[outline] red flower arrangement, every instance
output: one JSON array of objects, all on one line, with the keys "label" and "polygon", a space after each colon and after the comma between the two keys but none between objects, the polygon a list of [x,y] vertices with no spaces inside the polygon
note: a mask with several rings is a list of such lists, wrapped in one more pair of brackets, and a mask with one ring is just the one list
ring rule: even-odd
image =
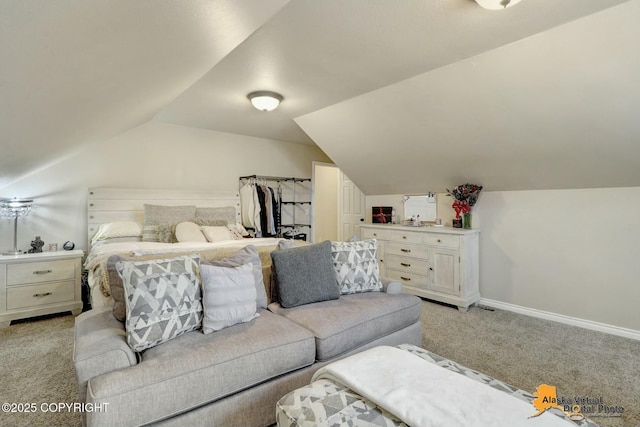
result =
[{"label": "red flower arrangement", "polygon": [[456,213],[456,219],[459,219],[461,214],[470,213],[478,198],[479,194],[483,187],[476,185],[467,183],[453,188],[451,191],[447,189],[448,195],[454,198],[455,200],[452,206]]}]

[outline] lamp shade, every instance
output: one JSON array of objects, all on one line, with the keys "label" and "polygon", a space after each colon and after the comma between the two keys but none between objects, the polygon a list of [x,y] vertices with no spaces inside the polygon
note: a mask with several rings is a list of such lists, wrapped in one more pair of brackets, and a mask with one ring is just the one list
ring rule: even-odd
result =
[{"label": "lamp shade", "polygon": [[31,211],[33,200],[25,199],[19,199],[16,198],[12,199],[6,199],[0,200],[0,215],[4,217],[12,218],[16,217],[25,216]]},{"label": "lamp shade", "polygon": [[4,199],[0,200],[0,216],[7,218],[12,218],[14,221],[14,243],[13,250],[4,253],[4,255],[17,255],[22,252],[17,248],[17,225],[19,217],[28,215],[32,209],[33,200],[27,199],[19,199],[15,198],[13,199]]},{"label": "lamp shade", "polygon": [[510,7],[520,2],[522,0],[475,0],[480,6],[486,9],[495,10],[506,9],[504,8]]},{"label": "lamp shade", "polygon": [[256,109],[263,111],[271,111],[277,108],[280,102],[284,99],[283,96],[277,93],[269,91],[257,91],[246,95]]}]

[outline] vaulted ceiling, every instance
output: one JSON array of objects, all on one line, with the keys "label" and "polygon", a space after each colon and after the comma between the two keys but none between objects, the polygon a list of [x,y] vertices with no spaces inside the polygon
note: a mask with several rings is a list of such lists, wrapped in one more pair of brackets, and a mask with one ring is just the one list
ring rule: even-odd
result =
[{"label": "vaulted ceiling", "polygon": [[[639,90],[640,60],[637,49],[640,0],[526,0],[505,10],[487,11],[471,0],[222,0],[156,1],[0,0],[0,186],[89,144],[103,140],[150,120],[305,144],[316,144],[369,195],[434,191],[466,181],[482,184],[489,190],[640,186],[640,157]],[[275,90],[286,97],[279,109],[268,114],[252,109],[245,94],[255,90]]]}]

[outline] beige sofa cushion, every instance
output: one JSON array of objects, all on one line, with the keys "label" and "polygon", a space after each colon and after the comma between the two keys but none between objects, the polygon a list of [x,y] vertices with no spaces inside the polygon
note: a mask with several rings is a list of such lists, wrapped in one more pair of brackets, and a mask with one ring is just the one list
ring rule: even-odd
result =
[{"label": "beige sofa cushion", "polygon": [[265,310],[259,310],[260,317],[249,322],[236,325],[205,336],[201,331],[193,331],[142,353],[142,360],[138,365],[99,376],[90,380],[87,389],[87,403],[108,403],[108,411],[87,414],[88,425],[101,426],[128,425],[143,425],[190,410],[300,368],[313,364],[315,357],[314,338],[310,332],[288,320]]},{"label": "beige sofa cushion", "polygon": [[282,308],[279,303],[271,303],[268,309],[304,327],[314,334],[316,343],[316,360],[321,361],[328,360],[381,337],[402,329],[418,321],[422,310],[421,300],[417,297],[409,294],[389,294],[381,292],[370,292],[348,295],[343,295],[337,300],[324,301],[290,308]]}]

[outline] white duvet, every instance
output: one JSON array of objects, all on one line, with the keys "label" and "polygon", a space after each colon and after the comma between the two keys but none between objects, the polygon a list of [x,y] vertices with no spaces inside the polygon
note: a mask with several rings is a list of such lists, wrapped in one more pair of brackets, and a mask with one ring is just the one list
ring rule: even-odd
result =
[{"label": "white duvet", "polygon": [[326,379],[345,386],[389,412],[411,427],[467,427],[472,426],[495,427],[568,427],[574,424],[550,413],[545,413],[535,418],[528,418],[538,411],[530,404],[506,393],[426,361],[418,356],[397,348],[380,346],[332,363],[318,370],[312,380]]},{"label": "white duvet", "polygon": [[228,240],[211,243],[193,242],[168,243],[152,242],[117,242],[93,246],[85,262],[84,266],[89,273],[89,285],[91,289],[92,304],[94,308],[113,305],[113,301],[110,296],[103,295],[99,288],[104,274],[102,270],[103,261],[112,255],[119,254],[141,255],[171,253],[191,253],[219,248],[241,248],[248,245],[261,246],[276,246],[282,238],[250,238],[252,239]]}]

